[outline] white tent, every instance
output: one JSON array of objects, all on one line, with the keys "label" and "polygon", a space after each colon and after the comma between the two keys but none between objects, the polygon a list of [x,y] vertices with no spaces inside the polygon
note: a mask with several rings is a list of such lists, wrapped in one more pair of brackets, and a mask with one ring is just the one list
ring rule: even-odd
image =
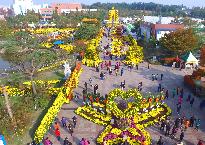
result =
[{"label": "white tent", "polygon": [[199,60],[196,59],[190,51],[189,53],[183,56],[182,58],[185,62],[186,69],[187,68],[188,68],[192,66],[194,67],[198,66],[198,64]]}]

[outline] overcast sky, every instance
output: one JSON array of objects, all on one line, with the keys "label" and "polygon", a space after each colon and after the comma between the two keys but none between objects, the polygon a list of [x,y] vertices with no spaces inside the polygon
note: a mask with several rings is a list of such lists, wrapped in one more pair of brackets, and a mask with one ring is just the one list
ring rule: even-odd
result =
[{"label": "overcast sky", "polygon": [[[196,6],[205,7],[205,0],[129,0],[129,3],[136,2],[151,2],[163,4],[171,4],[180,5],[182,4],[186,6],[191,7]],[[100,1],[101,3],[106,2],[126,2],[124,1],[128,2],[128,0],[37,0],[33,0],[35,4],[39,4],[48,3],[48,4],[54,2],[79,2],[85,4],[91,4],[97,2],[99,2]],[[14,0],[0,0],[0,5],[4,5],[7,6],[12,5],[12,4]]]}]

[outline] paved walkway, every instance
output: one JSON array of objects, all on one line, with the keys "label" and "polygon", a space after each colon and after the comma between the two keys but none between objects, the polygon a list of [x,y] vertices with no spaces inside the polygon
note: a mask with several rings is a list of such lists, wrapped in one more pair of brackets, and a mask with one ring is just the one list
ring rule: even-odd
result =
[{"label": "paved walkway", "polygon": [[[98,92],[102,95],[109,93],[113,88],[119,88],[120,82],[126,80],[126,86],[125,90],[132,88],[136,88],[139,82],[143,82],[143,95],[149,92],[156,93],[157,89],[159,83],[161,83],[164,88],[169,90],[170,94],[173,87],[183,86],[183,76],[186,74],[191,74],[191,70],[185,71],[187,70],[178,71],[180,70],[173,70],[169,67],[151,65],[149,70],[147,67],[147,63],[143,63],[139,65],[139,70],[134,69],[130,73],[125,66],[123,77],[121,76],[109,75],[106,70],[102,70],[106,73],[106,79],[102,81],[99,78],[100,73],[95,72],[95,68],[89,68],[83,65],[83,72],[81,76],[80,75],[80,80],[79,87],[75,89],[74,93],[81,95],[80,99],[77,104],[74,100],[69,104],[65,104],[62,108],[58,115],[58,118],[60,121],[62,116],[67,117],[72,123],[71,119],[74,115],[77,116],[77,126],[74,130],[74,133],[72,137],[71,136],[66,129],[60,128],[61,134],[61,138],[62,136],[61,142],[57,141],[51,129],[47,135],[54,144],[54,145],[58,145],[63,144],[63,138],[68,137],[70,141],[74,144],[78,145],[81,138],[84,137],[91,141],[91,145],[95,145],[96,143],[95,141],[100,132],[103,130],[103,126],[99,126],[80,117],[74,114],[74,110],[81,105],[82,99],[82,91],[85,82],[89,82],[89,78],[91,77],[93,81],[93,85],[98,84],[99,88]],[[197,98],[194,103],[193,108],[190,108],[190,105],[184,101],[182,105],[182,109],[184,114],[189,118],[193,113],[196,117],[201,119],[201,124],[199,132],[194,129],[190,128],[185,132],[184,143],[187,145],[196,145],[199,139],[205,140],[205,112],[200,111],[198,106],[201,99]],[[159,131],[158,127],[150,127],[146,129],[151,135],[153,144],[156,144],[156,142],[163,133]],[[170,98],[165,101],[171,108],[173,111],[173,116],[175,119],[177,115],[176,111],[176,107],[177,99]],[[156,81],[151,81],[151,74],[159,74],[164,73],[164,78],[161,82],[160,80]],[[165,137],[166,145],[173,145],[178,141]],[[190,91],[184,87],[185,99]],[[94,90],[90,86],[88,90],[92,91]]]}]

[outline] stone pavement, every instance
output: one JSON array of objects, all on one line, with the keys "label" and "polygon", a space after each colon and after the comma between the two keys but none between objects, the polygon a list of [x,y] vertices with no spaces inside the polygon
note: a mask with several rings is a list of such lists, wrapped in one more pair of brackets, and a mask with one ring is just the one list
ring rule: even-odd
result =
[{"label": "stone pavement", "polygon": [[[146,94],[149,92],[153,93],[157,93],[157,88],[160,82],[165,89],[169,89],[169,93],[171,94],[172,88],[178,86],[184,88],[185,95],[185,99],[190,92],[183,84],[183,76],[186,74],[190,74],[193,72],[189,70],[183,70],[181,71],[168,67],[156,65],[150,65],[150,69],[147,69],[147,63],[145,62],[139,65],[139,70],[134,69],[130,73],[125,66],[123,77],[121,76],[109,75],[106,70],[102,70],[107,74],[105,80],[100,80],[100,73],[95,72],[95,68],[89,68],[83,65],[83,72],[80,77],[80,82],[78,88],[74,89],[74,94],[80,95],[80,99],[77,104],[77,102],[73,100],[70,104],[65,104],[62,108],[58,115],[58,119],[61,120],[62,116],[67,117],[71,123],[73,115],[77,116],[77,126],[74,130],[74,133],[72,137],[71,136],[66,129],[60,128],[61,134],[61,138],[62,136],[61,142],[57,141],[57,140],[53,134],[52,129],[50,129],[49,133],[44,137],[49,136],[50,140],[55,144],[53,145],[58,145],[63,144],[63,139],[67,136],[74,145],[78,145],[82,137],[86,138],[91,141],[91,145],[95,145],[96,143],[95,141],[100,132],[103,130],[103,127],[95,124],[84,119],[79,116],[75,115],[74,111],[77,107],[81,105],[82,101],[82,91],[85,82],[89,82],[89,78],[91,77],[93,81],[93,85],[98,84],[99,88],[98,91],[103,95],[109,93],[112,89],[120,87],[120,82],[126,80],[126,86],[125,90],[132,88],[137,88],[139,82],[143,82],[143,88],[142,93]],[[196,98],[192,109],[189,104],[185,101],[183,102],[182,107],[182,112],[189,118],[193,113],[196,118],[201,118],[201,124],[199,132],[193,129],[194,128],[190,128],[185,132],[184,143],[187,145],[196,145],[199,139],[205,140],[205,112],[200,111],[198,106],[199,106],[200,99]],[[154,126],[146,129],[151,135],[153,144],[155,144],[159,138],[159,136],[165,134],[159,131],[158,127]],[[173,112],[173,118],[177,117],[176,109],[177,99],[170,98],[164,101],[172,108]],[[152,81],[151,78],[151,74],[159,74],[164,73],[164,80]],[[178,141],[165,137],[163,138],[167,141],[165,145],[174,145]],[[88,90],[93,91],[93,88],[89,87]]]}]

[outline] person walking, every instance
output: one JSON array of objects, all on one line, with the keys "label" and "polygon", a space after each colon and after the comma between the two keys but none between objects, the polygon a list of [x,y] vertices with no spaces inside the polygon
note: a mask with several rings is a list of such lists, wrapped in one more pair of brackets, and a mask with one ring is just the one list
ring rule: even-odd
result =
[{"label": "person walking", "polygon": [[155,79],[155,75],[153,73],[152,75],[152,81],[156,80]]},{"label": "person walking", "polygon": [[174,126],[177,128],[179,128],[180,124],[180,118],[176,118]]},{"label": "person walking", "polygon": [[49,140],[48,136],[43,142],[43,145],[52,145],[53,143]]},{"label": "person walking", "polygon": [[182,99],[183,101],[182,96],[179,96],[178,100],[178,104],[182,105],[180,104],[182,104]]},{"label": "person walking", "polygon": [[136,64],[136,68],[138,71],[138,64]]},{"label": "person walking", "polygon": [[172,129],[171,137],[174,138],[175,138],[176,132],[177,134],[178,129],[175,125]]},{"label": "person walking", "polygon": [[110,66],[109,71],[109,75],[112,75],[112,68]]},{"label": "person walking", "polygon": [[196,122],[195,128],[198,132],[199,127],[201,123],[200,124],[200,119],[197,119]]},{"label": "person walking", "polygon": [[100,79],[103,80],[104,75],[102,71],[100,74]]},{"label": "person walking", "polygon": [[189,94],[186,100],[188,102],[190,102],[191,98],[191,94]]},{"label": "person walking", "polygon": [[199,140],[197,144],[198,145],[204,145],[202,141],[203,140]]},{"label": "person walking", "polygon": [[122,90],[124,89],[123,84],[123,82],[121,82],[120,86]]},{"label": "person walking", "polygon": [[92,78],[89,79],[90,85],[92,88]]},{"label": "person walking", "polygon": [[122,76],[124,72],[124,68],[122,68],[121,71],[121,76]]},{"label": "person walking", "polygon": [[75,128],[77,123],[77,119],[75,115],[72,119],[73,120],[74,128]]},{"label": "person walking", "polygon": [[115,71],[116,77],[118,74],[118,69],[116,69]]},{"label": "person walking", "polygon": [[70,123],[68,126],[68,129],[72,137],[73,131],[74,133],[72,125]]},{"label": "person walking", "polygon": [[165,136],[169,135],[170,129],[171,129],[171,125],[168,123],[167,122],[166,127]]},{"label": "person walking", "polygon": [[62,117],[61,122],[63,127],[67,127],[66,123],[67,119],[64,117]]},{"label": "person walking", "polygon": [[55,121],[54,128],[56,130],[60,128],[58,123],[56,122]]},{"label": "person walking", "polygon": [[180,141],[182,141],[184,137],[184,132],[183,129],[180,135]]},{"label": "person walking", "polygon": [[163,121],[162,119],[160,130],[164,131],[165,123],[164,119]]},{"label": "person walking", "polygon": [[64,140],[64,141],[63,145],[72,145],[72,144],[68,139],[68,138],[67,136]]},{"label": "person walking", "polygon": [[58,129],[55,130],[55,134],[56,136],[58,141],[60,141],[60,130]]},{"label": "person walking", "polygon": [[180,89],[181,88],[177,87],[176,92],[177,95],[179,95]]},{"label": "person walking", "polygon": [[194,116],[191,116],[190,121],[190,127],[193,127],[196,119],[195,118]]},{"label": "person walking", "polygon": [[161,135],[157,143],[157,145],[164,145],[164,143]]},{"label": "person walking", "polygon": [[190,123],[188,119],[187,118],[184,124],[185,128],[185,131],[190,125]]},{"label": "person walking", "polygon": [[161,80],[163,80],[163,74],[161,74]]},{"label": "person walking", "polygon": [[181,106],[181,104],[177,104],[177,113],[180,114]]},{"label": "person walking", "polygon": [[155,75],[155,80],[158,80],[158,74]]},{"label": "person walking", "polygon": [[169,90],[166,90],[165,94],[165,98],[168,99],[169,97]]},{"label": "person walking", "polygon": [[192,107],[195,100],[194,97],[193,97],[190,102],[190,106]]},{"label": "person walking", "polygon": [[158,92],[161,92],[161,84],[159,84],[158,88]]},{"label": "person walking", "polygon": [[185,120],[185,116],[183,116],[180,121],[181,122],[181,126],[184,124]]},{"label": "person walking", "polygon": [[184,90],[183,87],[180,91],[180,95],[182,96],[183,99],[184,94]]},{"label": "person walking", "polygon": [[101,66],[101,70],[102,70],[104,66],[103,65],[103,61],[100,66]]},{"label": "person walking", "polygon": [[176,89],[174,88],[172,91],[173,99],[175,97],[176,93]]},{"label": "person walking", "polygon": [[99,72],[99,68],[100,67],[96,66],[96,72]]},{"label": "person walking", "polygon": [[109,67],[113,66],[112,65],[110,60],[109,63]]},{"label": "person walking", "polygon": [[90,143],[87,139],[83,138],[82,138],[80,142],[80,145],[89,145]]}]

